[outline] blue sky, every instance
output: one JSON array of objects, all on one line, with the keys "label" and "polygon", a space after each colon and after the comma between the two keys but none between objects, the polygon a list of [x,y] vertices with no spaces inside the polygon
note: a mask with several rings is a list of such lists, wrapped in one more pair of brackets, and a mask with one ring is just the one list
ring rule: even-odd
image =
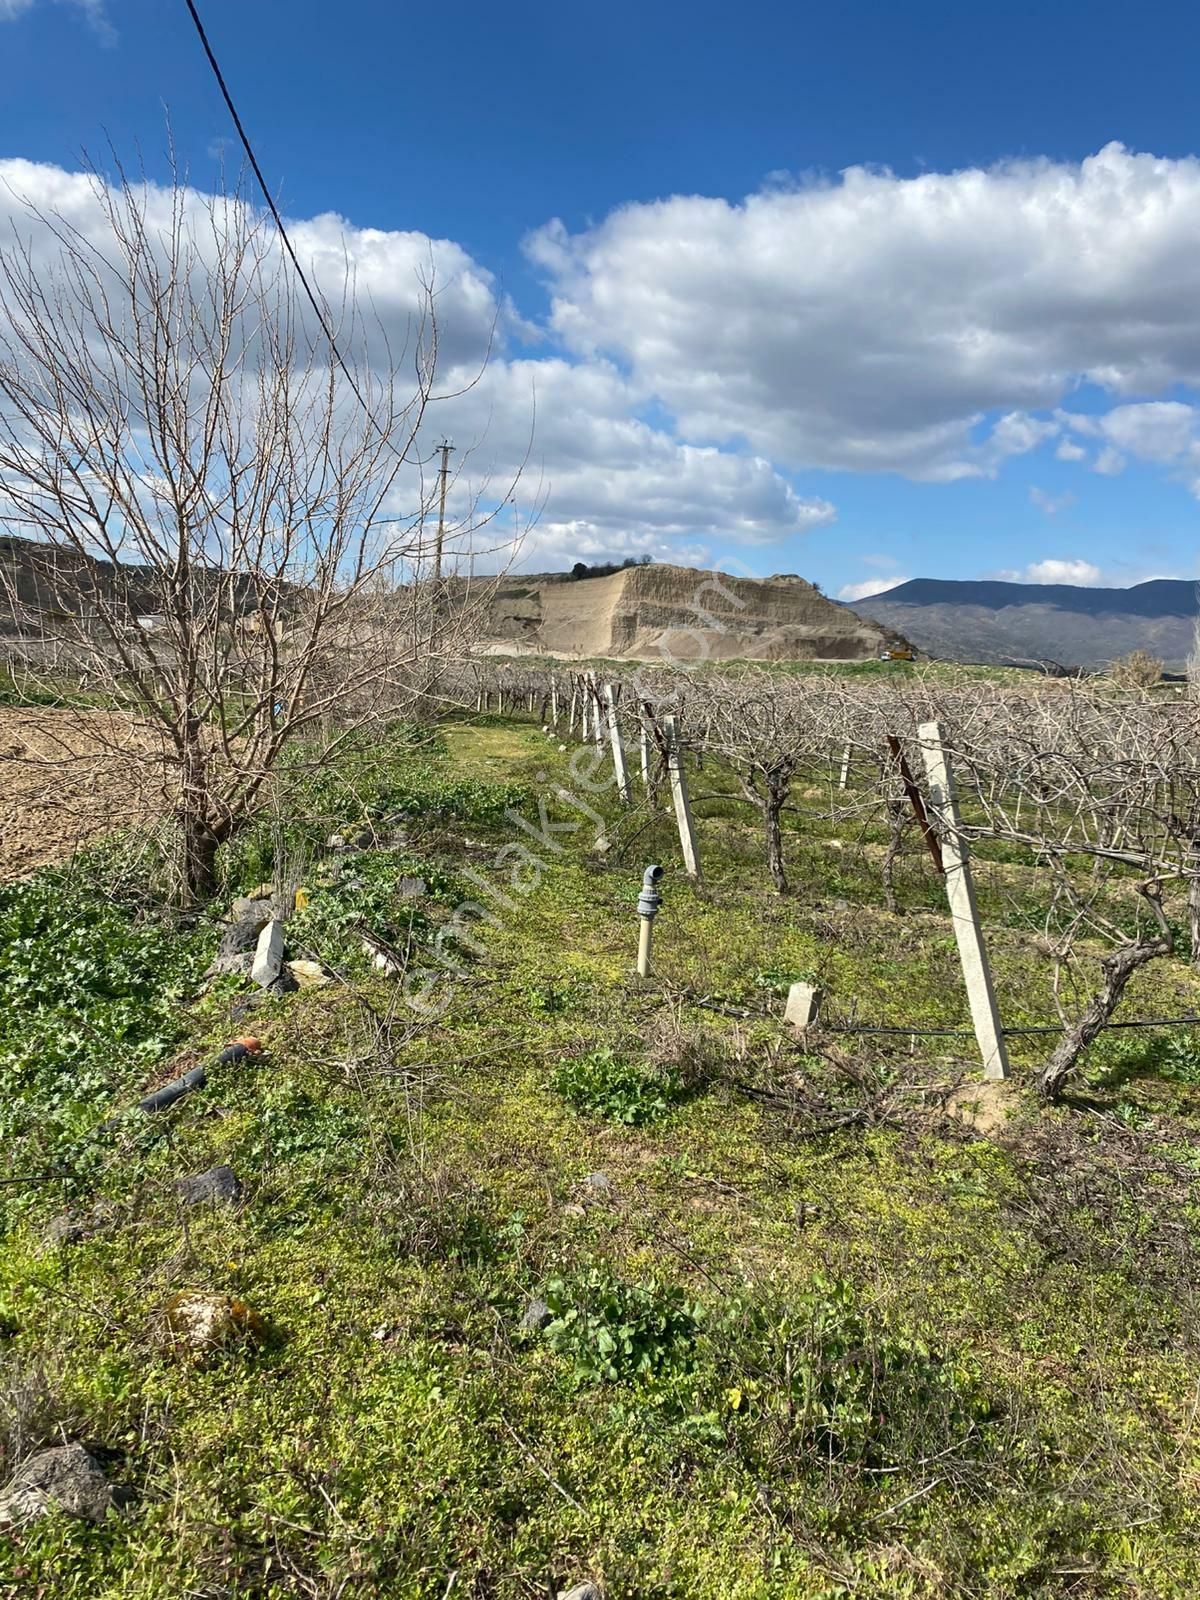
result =
[{"label": "blue sky", "polygon": [[[835,594],[911,576],[1013,576],[1126,584],[1154,574],[1195,575],[1200,493],[1200,130],[1191,114],[1200,17],[1186,5],[846,3],[828,6],[458,4],[451,12],[348,0],[335,8],[274,0],[206,0],[200,9],[258,153],[310,260],[342,234],[388,278],[411,277],[422,235],[436,241],[445,315],[468,363],[488,302],[499,308],[500,334],[485,392],[438,424],[500,480],[519,462],[537,404],[532,455],[518,496],[545,502],[522,557],[532,567],[637,552],[756,571],[799,571]],[[165,178],[164,107],[193,184],[212,187],[232,131],[181,0],[0,0],[0,152],[9,186],[38,199],[107,144]]]}]

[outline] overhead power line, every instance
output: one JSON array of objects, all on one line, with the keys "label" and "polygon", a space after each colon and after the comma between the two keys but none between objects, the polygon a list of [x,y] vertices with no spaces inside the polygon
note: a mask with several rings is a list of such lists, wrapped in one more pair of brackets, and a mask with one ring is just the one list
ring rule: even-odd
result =
[{"label": "overhead power line", "polygon": [[279,233],[284,247],[302,285],[338,365],[367,416],[386,440],[386,435],[372,414],[366,400],[339,349],[333,330],[297,256],[278,208],[263,174],[193,0],[184,0],[187,8],[256,180]]}]

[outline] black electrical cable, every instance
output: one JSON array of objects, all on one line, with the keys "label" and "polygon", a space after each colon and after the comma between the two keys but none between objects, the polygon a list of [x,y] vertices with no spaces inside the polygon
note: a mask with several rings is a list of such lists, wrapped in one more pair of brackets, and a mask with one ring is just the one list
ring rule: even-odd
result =
[{"label": "black electrical cable", "polygon": [[338,365],[364,411],[382,435],[387,436],[373,416],[357,383],[341,354],[333,331],[299,261],[277,206],[265,179],[193,0],[184,0],[257,182],[277,228],[286,251],[298,276]]}]

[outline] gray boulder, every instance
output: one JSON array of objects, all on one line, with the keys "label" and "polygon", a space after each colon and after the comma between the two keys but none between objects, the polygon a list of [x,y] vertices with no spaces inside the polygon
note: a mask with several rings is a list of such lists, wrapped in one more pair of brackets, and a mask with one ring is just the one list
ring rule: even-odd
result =
[{"label": "gray boulder", "polygon": [[211,977],[231,974],[245,976],[249,974],[261,932],[269,919],[269,908],[265,902],[248,901],[244,903],[258,908],[254,913],[234,921],[223,930],[217,951],[206,975]]},{"label": "gray boulder", "polygon": [[228,1204],[236,1204],[242,1197],[244,1192],[242,1184],[230,1167],[222,1164],[213,1167],[195,1176],[180,1180],[175,1184],[181,1200],[188,1206],[212,1202]]},{"label": "gray boulder", "polygon": [[270,899],[253,898],[241,895],[233,900],[231,908],[231,919],[232,923],[255,922],[257,932],[270,919]]},{"label": "gray boulder", "polygon": [[38,1451],[23,1463],[0,1493],[0,1530],[19,1527],[37,1519],[55,1506],[75,1517],[99,1523],[116,1503],[116,1496],[99,1461],[81,1444],[73,1443]]}]

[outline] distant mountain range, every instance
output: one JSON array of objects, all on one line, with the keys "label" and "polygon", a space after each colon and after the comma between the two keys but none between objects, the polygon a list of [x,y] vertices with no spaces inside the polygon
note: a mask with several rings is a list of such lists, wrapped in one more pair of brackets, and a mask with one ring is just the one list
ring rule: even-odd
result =
[{"label": "distant mountain range", "polygon": [[1019,663],[1048,660],[1065,666],[1097,669],[1139,647],[1162,659],[1167,671],[1182,672],[1192,647],[1195,620],[1200,609],[1196,582],[1159,578],[1127,588],[1094,588],[1066,585],[1041,585],[987,580],[971,581],[916,579],[852,604],[851,609],[900,633],[924,653],[937,658],[966,662]]}]

